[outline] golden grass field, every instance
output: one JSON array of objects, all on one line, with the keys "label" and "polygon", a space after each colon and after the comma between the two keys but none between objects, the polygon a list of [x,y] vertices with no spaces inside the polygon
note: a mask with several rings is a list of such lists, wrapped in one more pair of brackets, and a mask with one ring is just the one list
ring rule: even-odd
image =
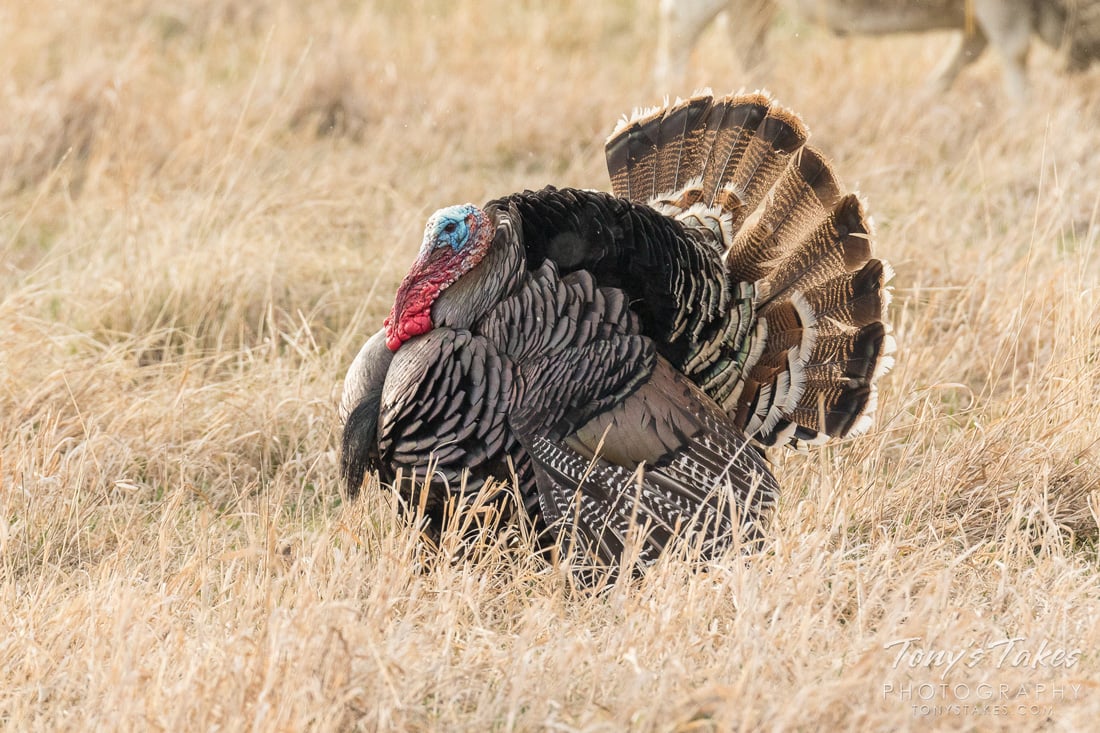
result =
[{"label": "golden grass field", "polygon": [[[985,730],[1087,730],[1100,716],[1100,409],[1100,69],[1068,78],[1045,47],[1031,54],[1031,99],[1015,107],[1004,97],[997,58],[984,58],[943,95],[923,85],[952,40],[944,35],[841,40],[787,19],[773,39],[768,89],[804,118],[847,182],[862,192],[876,221],[877,249],[897,270],[892,316],[899,348],[870,434],[806,454],[774,453],[783,495],[763,550],[699,570],[670,559],[641,579],[592,597],[527,551],[492,542],[476,558],[448,553],[437,563],[377,486],[349,504],[338,486],[338,396],[345,367],[385,314],[433,209],[548,184],[607,189],[601,144],[623,112],[661,101],[650,80],[657,3],[202,0],[65,1],[0,4],[0,553],[0,726],[8,730]],[[694,56],[689,82],[723,92],[759,86],[712,30]]]}]

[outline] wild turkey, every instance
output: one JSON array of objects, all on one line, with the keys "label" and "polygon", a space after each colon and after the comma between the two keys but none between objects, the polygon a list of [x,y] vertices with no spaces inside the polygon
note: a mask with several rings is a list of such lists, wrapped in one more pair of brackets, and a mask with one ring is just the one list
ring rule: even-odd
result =
[{"label": "wild turkey", "polygon": [[471,496],[490,477],[516,480],[527,511],[555,531],[578,558],[614,568],[635,527],[641,562],[652,560],[674,536],[692,535],[707,558],[730,544],[740,525],[753,532],[775,500],[779,488],[758,446],[813,443],[866,430],[876,407],[876,381],[892,364],[893,339],[884,318],[891,270],[871,255],[867,222],[857,196],[844,194],[828,163],[809,146],[801,121],[760,94],[718,98],[702,95],[623,120],[605,145],[613,193],[551,187],[505,196],[479,208],[469,204],[441,209],[428,220],[419,256],[400,286],[384,328],[367,341],[347,373],[341,407],[344,418],[342,473],[353,496],[371,469],[387,484],[404,474],[398,492],[411,504],[413,484],[432,472],[426,512],[436,522],[445,502]]}]

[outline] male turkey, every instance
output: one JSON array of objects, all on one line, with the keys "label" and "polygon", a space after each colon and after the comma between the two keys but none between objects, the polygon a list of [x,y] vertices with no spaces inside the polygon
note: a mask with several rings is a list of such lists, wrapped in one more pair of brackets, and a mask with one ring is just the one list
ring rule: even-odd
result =
[{"label": "male turkey", "polygon": [[340,413],[345,419],[341,471],[353,496],[371,469],[387,484],[404,474],[397,491],[413,506],[413,485],[427,481],[426,514],[436,522],[445,503],[474,495],[489,477],[516,481],[527,510],[582,560],[615,567],[634,529],[641,561],[652,560],[674,536],[693,536],[706,557],[728,546],[741,526],[751,531],[773,503],[779,488],[758,446],[812,443],[865,431],[876,406],[876,381],[892,364],[893,341],[885,317],[890,267],[871,256],[868,224],[856,195],[844,194],[828,163],[805,143],[807,132],[796,116],[757,94],[714,99],[709,94],[637,114],[620,124],[605,145],[613,193],[551,188],[508,195],[479,208],[469,204],[442,209],[429,218],[418,258],[401,284],[384,328],[367,341],[347,373]]}]

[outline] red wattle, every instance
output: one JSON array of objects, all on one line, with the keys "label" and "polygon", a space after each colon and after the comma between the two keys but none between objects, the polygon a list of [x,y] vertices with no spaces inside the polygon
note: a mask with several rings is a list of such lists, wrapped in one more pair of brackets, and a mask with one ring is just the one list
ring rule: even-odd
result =
[{"label": "red wattle", "polygon": [[450,285],[458,277],[479,261],[481,256],[471,259],[468,252],[459,253],[448,247],[437,247],[422,253],[406,275],[398,289],[392,310],[385,322],[387,347],[394,352],[408,339],[432,331],[431,309],[441,291]]},{"label": "red wattle", "polygon": [[392,351],[396,351],[403,343],[411,338],[429,332],[433,327],[429,308],[417,311],[404,310],[400,313],[395,309],[385,321],[387,347]]}]

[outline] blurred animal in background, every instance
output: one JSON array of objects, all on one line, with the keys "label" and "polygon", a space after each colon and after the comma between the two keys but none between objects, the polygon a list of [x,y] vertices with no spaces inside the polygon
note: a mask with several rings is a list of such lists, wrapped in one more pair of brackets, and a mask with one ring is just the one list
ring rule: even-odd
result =
[{"label": "blurred animal in background", "polygon": [[385,327],[367,341],[346,374],[341,410],[344,419],[342,473],[353,496],[370,470],[395,488],[407,506],[422,509],[430,527],[444,521],[449,507],[467,505],[490,477],[516,481],[524,510],[583,565],[614,568],[635,535],[640,563],[652,561],[673,537],[693,536],[704,557],[712,557],[737,539],[739,526],[757,532],[779,490],[761,447],[813,444],[866,431],[876,408],[877,380],[893,363],[893,338],[885,316],[890,268],[871,256],[870,230],[860,200],[845,191],[822,154],[805,145],[806,129],[794,115],[757,94],[719,98],[699,96],[624,119],[605,146],[613,193],[553,187],[504,196],[481,207],[467,204],[441,209],[428,220],[419,254],[400,286]]},{"label": "blurred animal in background", "polygon": [[940,90],[948,88],[965,67],[976,60],[989,45],[994,46],[1001,57],[1005,85],[1010,95],[1020,99],[1027,91],[1026,63],[1032,35],[1062,52],[1066,70],[1081,71],[1100,56],[1100,0],[660,0],[655,78],[660,90],[667,91],[683,82],[691,52],[704,29],[726,10],[731,42],[747,69],[759,64],[764,57],[767,33],[780,8],[811,23],[819,24],[840,35],[855,34],[871,35],[938,30],[959,30],[963,34],[955,54],[945,58],[934,80]]},{"label": "blurred animal in background", "polygon": [[730,45],[746,69],[756,68],[764,60],[767,35],[777,12],[775,0],[659,0],[659,10],[656,57],[654,71],[654,79],[660,92],[670,92],[684,82],[691,54],[703,32],[726,10],[725,24]]}]

